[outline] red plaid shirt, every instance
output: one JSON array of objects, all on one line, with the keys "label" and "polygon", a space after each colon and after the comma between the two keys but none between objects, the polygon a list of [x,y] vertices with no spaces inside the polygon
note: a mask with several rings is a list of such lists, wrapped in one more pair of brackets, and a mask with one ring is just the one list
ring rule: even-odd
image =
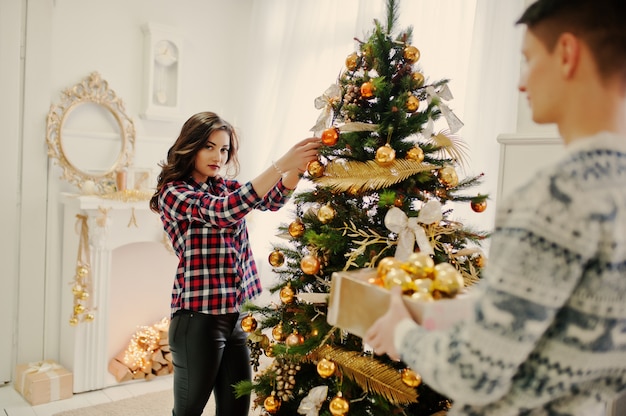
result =
[{"label": "red plaid shirt", "polygon": [[187,181],[176,181],[166,184],[161,191],[159,201],[162,222],[179,259],[179,263],[172,291],[171,306],[172,315],[181,308],[211,314],[221,314],[238,312],[242,303],[259,295],[262,290],[249,241],[245,215],[255,209],[276,211],[285,204],[291,193],[280,180],[264,197],[259,197],[249,182],[243,185],[236,181],[219,178],[200,184],[190,177]]}]

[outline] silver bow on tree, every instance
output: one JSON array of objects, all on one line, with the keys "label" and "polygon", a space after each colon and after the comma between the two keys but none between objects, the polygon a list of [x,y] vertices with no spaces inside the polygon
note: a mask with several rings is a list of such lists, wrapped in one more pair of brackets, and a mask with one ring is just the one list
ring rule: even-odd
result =
[{"label": "silver bow on tree", "polygon": [[428,95],[427,101],[430,105],[433,99],[437,99],[437,104],[449,127],[450,133],[456,133],[463,127],[463,123],[444,102],[453,99],[453,96],[447,84],[444,84],[442,88],[437,92],[433,86],[426,87],[426,91]]},{"label": "silver bow on tree", "polygon": [[434,255],[434,251],[424,229],[420,224],[432,224],[440,221],[443,217],[441,202],[433,200],[424,204],[417,217],[413,217],[409,218],[402,210],[396,207],[391,207],[387,213],[384,220],[385,226],[391,231],[398,235],[398,239],[396,252],[394,257],[401,261],[405,261],[414,250],[415,243],[417,243],[420,251],[430,255]]},{"label": "silver bow on tree", "polygon": [[314,104],[316,109],[323,109],[322,113],[319,115],[316,124],[309,130],[315,133],[321,132],[332,124],[333,111],[332,109],[333,103],[341,99],[341,88],[336,84],[331,84],[323,94],[315,99]]},{"label": "silver bow on tree", "polygon": [[308,394],[301,402],[297,410],[299,414],[307,416],[318,416],[321,408],[327,397],[328,386],[324,385],[320,385],[310,390]]}]

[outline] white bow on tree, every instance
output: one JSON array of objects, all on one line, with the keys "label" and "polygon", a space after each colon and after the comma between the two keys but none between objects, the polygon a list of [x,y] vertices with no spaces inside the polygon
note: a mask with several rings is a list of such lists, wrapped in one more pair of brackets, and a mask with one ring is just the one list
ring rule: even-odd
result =
[{"label": "white bow on tree", "polygon": [[424,229],[420,224],[432,224],[440,221],[443,217],[441,202],[433,200],[424,204],[417,217],[413,217],[409,218],[402,210],[396,207],[391,207],[387,213],[384,220],[385,226],[391,231],[398,235],[398,239],[395,257],[401,261],[405,261],[414,250],[415,243],[417,243],[420,251],[430,255],[434,254],[434,250]]}]

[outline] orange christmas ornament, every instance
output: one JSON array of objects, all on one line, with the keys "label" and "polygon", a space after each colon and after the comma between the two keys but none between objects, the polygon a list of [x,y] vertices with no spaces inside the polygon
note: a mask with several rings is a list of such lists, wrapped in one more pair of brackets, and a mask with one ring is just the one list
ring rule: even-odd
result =
[{"label": "orange christmas ornament", "polygon": [[284,263],[285,258],[283,253],[278,249],[274,249],[268,256],[268,260],[271,266],[276,267],[281,267]]},{"label": "orange christmas ornament", "polygon": [[318,362],[317,367],[317,371],[320,376],[324,378],[327,378],[333,375],[336,369],[336,364],[332,361],[326,358],[324,358]]},{"label": "orange christmas ornament", "polygon": [[321,140],[323,144],[329,146],[333,146],[337,143],[339,135],[339,131],[336,127],[332,127],[323,131],[321,136]]},{"label": "orange christmas ornament", "polygon": [[265,409],[268,413],[273,414],[277,413],[281,406],[281,400],[277,397],[276,397],[274,392],[272,392],[272,394],[265,399],[264,402],[264,407]]},{"label": "orange christmas ornament", "polygon": [[290,304],[294,302],[295,296],[295,292],[291,286],[290,284],[289,284],[280,289],[279,296],[281,300],[284,304]]},{"label": "orange christmas ornament", "polygon": [[472,210],[477,213],[481,213],[485,211],[487,207],[487,202],[486,200],[483,200],[479,201],[471,201],[470,205]]},{"label": "orange christmas ornament", "polygon": [[307,171],[310,176],[314,178],[318,178],[324,175],[324,169],[325,171],[324,165],[320,162],[316,160],[308,163],[307,167]]},{"label": "orange christmas ornament", "polygon": [[413,95],[409,95],[406,102],[406,107],[408,112],[415,112],[419,107],[419,103],[420,105],[419,99]]},{"label": "orange christmas ornament", "polygon": [[418,146],[415,146],[407,152],[406,159],[416,161],[421,163],[424,159],[424,153],[422,149]]},{"label": "orange christmas ornament", "polygon": [[272,328],[272,336],[277,342],[281,342],[285,340],[286,337],[284,333],[283,328],[282,322],[279,323],[279,324]]},{"label": "orange christmas ornament", "polygon": [[420,385],[422,380],[420,375],[408,368],[406,368],[401,371],[401,378],[402,380],[407,386],[412,387],[416,387]]},{"label": "orange christmas ornament", "polygon": [[424,84],[425,80],[425,78],[423,74],[419,72],[415,72],[412,74],[412,78],[414,82],[416,87],[418,87]]},{"label": "orange christmas ornament", "polygon": [[388,144],[377,149],[375,157],[376,162],[381,166],[389,166],[394,162],[395,158],[395,150]]},{"label": "orange christmas ornament", "polygon": [[347,57],[345,61],[346,66],[348,70],[353,71],[357,68],[358,62],[358,57],[357,53],[354,52],[347,56]]},{"label": "orange christmas ornament", "polygon": [[300,218],[297,218],[296,220],[289,225],[288,230],[289,233],[292,237],[297,238],[301,237],[303,235],[305,231],[305,227]]},{"label": "orange christmas ornament", "polygon": [[347,414],[349,410],[349,402],[343,397],[340,391],[331,401],[329,405],[329,410],[333,416],[342,416]]},{"label": "orange christmas ornament", "polygon": [[369,82],[365,82],[361,85],[360,89],[361,97],[367,99],[368,99],[374,96],[375,87],[374,87],[373,83]]}]

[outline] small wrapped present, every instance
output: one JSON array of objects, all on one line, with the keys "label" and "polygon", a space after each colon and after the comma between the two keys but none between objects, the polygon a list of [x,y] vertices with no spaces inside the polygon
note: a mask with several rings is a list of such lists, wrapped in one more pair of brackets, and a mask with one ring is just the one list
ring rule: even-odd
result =
[{"label": "small wrapped present", "polygon": [[[358,269],[360,270],[333,273],[332,277],[327,318],[328,323],[362,338],[371,325],[388,310],[391,295],[388,289],[371,283],[377,276],[377,269]],[[470,319],[474,316],[474,306],[475,298],[470,291],[465,291],[452,298],[427,301],[414,299],[403,295],[404,302],[415,321],[428,329],[446,329],[458,322]]]},{"label": "small wrapped present", "polygon": [[31,405],[38,405],[58,400],[70,398],[73,394],[73,378],[72,373],[67,370],[53,360],[48,360],[37,362],[17,365],[14,387]]}]

